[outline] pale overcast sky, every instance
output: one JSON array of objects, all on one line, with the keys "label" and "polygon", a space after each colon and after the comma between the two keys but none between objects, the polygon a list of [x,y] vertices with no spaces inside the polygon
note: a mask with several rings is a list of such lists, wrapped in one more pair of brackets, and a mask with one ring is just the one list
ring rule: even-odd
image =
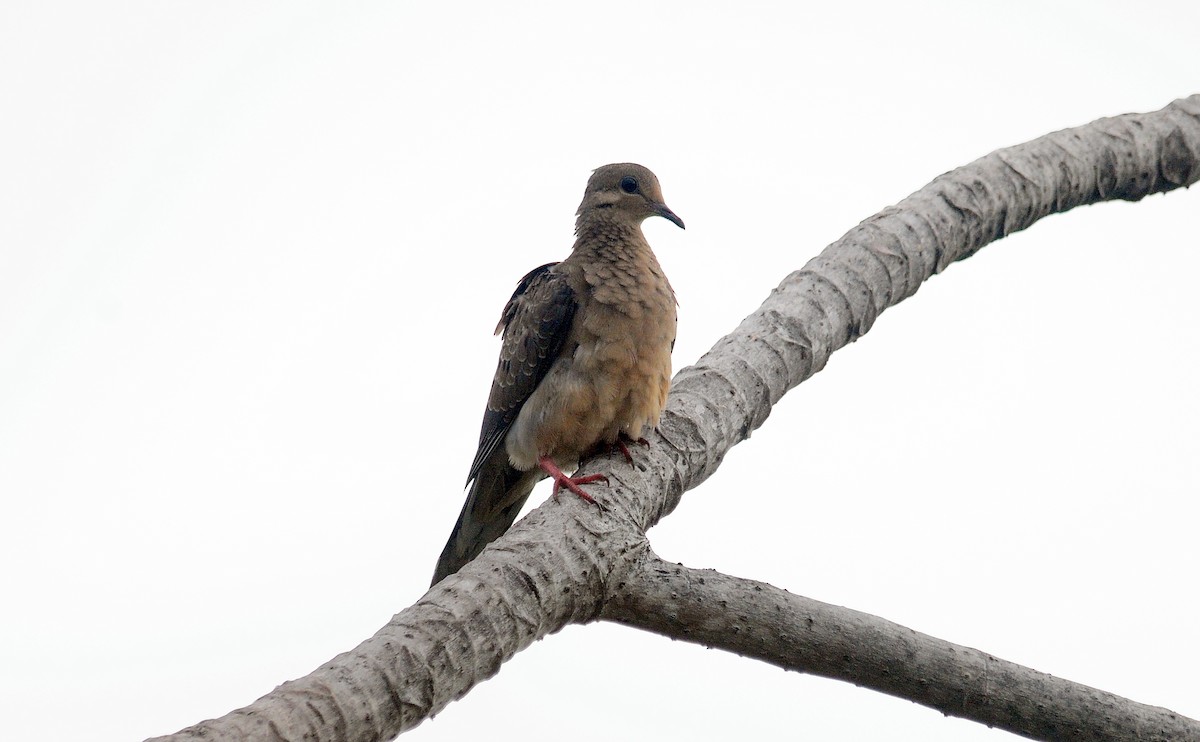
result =
[{"label": "pale overcast sky", "polygon": [[[420,596],[459,508],[499,343],[490,334],[515,283],[529,268],[567,255],[575,209],[592,167],[632,160],[654,169],[686,232],[658,219],[645,229],[680,298],[676,367],[690,363],[754,309],[778,282],[855,224],[949,170],[996,149],[1104,116],[1155,109],[1200,90],[1198,2],[804,3],[160,2],[10,2],[0,10],[0,524],[0,690],[10,740],[137,740],[226,713],[355,645]],[[1200,193],[1195,189],[1053,216],[939,275],[779,405],[769,421],[650,535],[662,557],[770,582],[793,592],[857,609],[1054,674],[1200,718],[1197,563],[1200,559],[1200,404],[1195,279],[1200,269]],[[1014,737],[872,692],[607,624],[570,628],[535,645],[407,739],[591,740],[612,739],[1006,740]]]}]

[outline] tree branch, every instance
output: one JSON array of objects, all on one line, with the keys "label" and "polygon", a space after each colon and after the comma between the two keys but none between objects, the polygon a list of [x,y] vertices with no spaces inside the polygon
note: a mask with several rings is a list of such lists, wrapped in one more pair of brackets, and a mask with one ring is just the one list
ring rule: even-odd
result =
[{"label": "tree branch", "polygon": [[[683,494],[715,472],[727,451],[763,423],[782,394],[824,367],[831,353],[867,332],[881,311],[915,293],[923,281],[995,239],[1028,226],[1045,215],[1104,200],[1130,200],[1192,184],[1200,178],[1200,94],[1153,112],[1105,119],[996,152],[938,178],[909,198],[860,224],[779,285],[759,309],[674,380],[669,405],[650,451],[637,450],[634,469],[611,457],[601,463],[613,486],[604,492],[604,515],[569,497],[539,507],[458,574],[446,579],[353,651],[342,654],[304,678],[283,685],[247,707],[181,731],[169,739],[269,739],[350,740],[386,739],[414,726],[491,675],[517,651],[568,624],[596,620],[612,596],[630,597],[618,589],[623,578],[648,558],[644,531],[674,509]],[[1070,718],[1070,713],[1050,706],[1062,700],[1083,704],[1089,693],[1037,698],[1032,709],[1041,717]],[[963,673],[961,665],[939,665],[942,672]],[[1092,705],[1082,712],[1103,715],[1104,708]],[[580,473],[599,468],[593,459]]]},{"label": "tree branch", "polygon": [[1133,702],[1117,695],[1042,673],[973,649],[932,637],[868,614],[802,597],[763,583],[666,563],[648,551],[644,562],[617,585],[602,614],[604,618],[670,637],[759,659],[782,668],[842,680],[919,703],[943,713],[968,719],[1036,739],[1136,740],[1158,742],[1200,738],[1200,723],[1165,709]]}]

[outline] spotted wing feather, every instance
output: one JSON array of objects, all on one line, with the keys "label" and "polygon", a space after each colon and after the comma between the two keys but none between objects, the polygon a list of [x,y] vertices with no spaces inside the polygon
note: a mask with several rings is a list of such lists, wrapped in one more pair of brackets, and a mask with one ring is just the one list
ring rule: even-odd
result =
[{"label": "spotted wing feather", "polygon": [[524,275],[502,313],[496,332],[503,332],[501,352],[482,424],[479,445],[469,473],[468,484],[478,476],[486,460],[499,448],[521,409],[561,354],[570,332],[577,305],[576,296],[565,276],[553,270],[557,263],[548,263]]}]

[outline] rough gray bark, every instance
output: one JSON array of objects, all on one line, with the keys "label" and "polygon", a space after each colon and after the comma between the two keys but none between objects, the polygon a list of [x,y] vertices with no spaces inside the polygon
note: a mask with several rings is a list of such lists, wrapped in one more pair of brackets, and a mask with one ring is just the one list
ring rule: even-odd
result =
[{"label": "rough gray bark", "polygon": [[410,729],[497,671],[503,662],[536,640],[567,625],[606,618],[763,659],[779,665],[876,688],[943,711],[1038,739],[1200,739],[1200,723],[909,631],[881,619],[804,600],[758,583],[664,565],[650,552],[644,531],[677,506],[680,496],[715,472],[726,452],[763,423],[782,394],[824,367],[831,353],[867,332],[881,311],[915,293],[924,280],[996,239],[1029,226],[1044,216],[1106,199],[1136,200],[1200,181],[1200,95],[1192,95],[1157,112],[1104,119],[993,153],[940,177],[900,203],[865,221],[781,283],[759,309],[697,362],[677,375],[661,429],[648,450],[636,447],[634,468],[615,458],[589,462],[580,472],[603,471],[610,477],[602,514],[571,497],[539,507],[462,571],[439,584],[360,646],[245,707],[162,739],[230,739],[380,740]]},{"label": "rough gray bark", "polygon": [[1098,689],[1032,670],[972,648],[946,642],[868,614],[798,596],[772,586],[715,572],[668,564],[650,555],[639,568],[630,572],[607,602],[602,617],[660,634],[762,660],[776,666],[842,680],[910,700],[951,715],[979,721],[1035,739],[1127,740],[1162,741],[1200,738],[1200,724],[1163,708],[1144,705]]}]

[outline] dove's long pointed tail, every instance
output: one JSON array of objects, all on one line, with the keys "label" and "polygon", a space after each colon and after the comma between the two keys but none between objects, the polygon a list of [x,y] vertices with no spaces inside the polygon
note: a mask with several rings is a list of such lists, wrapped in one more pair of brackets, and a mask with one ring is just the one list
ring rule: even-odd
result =
[{"label": "dove's long pointed tail", "polygon": [[500,447],[483,465],[472,484],[467,499],[437,564],[431,585],[435,585],[473,559],[491,542],[503,535],[513,523],[536,483],[545,476],[540,469],[521,471],[511,466],[504,448]]}]

